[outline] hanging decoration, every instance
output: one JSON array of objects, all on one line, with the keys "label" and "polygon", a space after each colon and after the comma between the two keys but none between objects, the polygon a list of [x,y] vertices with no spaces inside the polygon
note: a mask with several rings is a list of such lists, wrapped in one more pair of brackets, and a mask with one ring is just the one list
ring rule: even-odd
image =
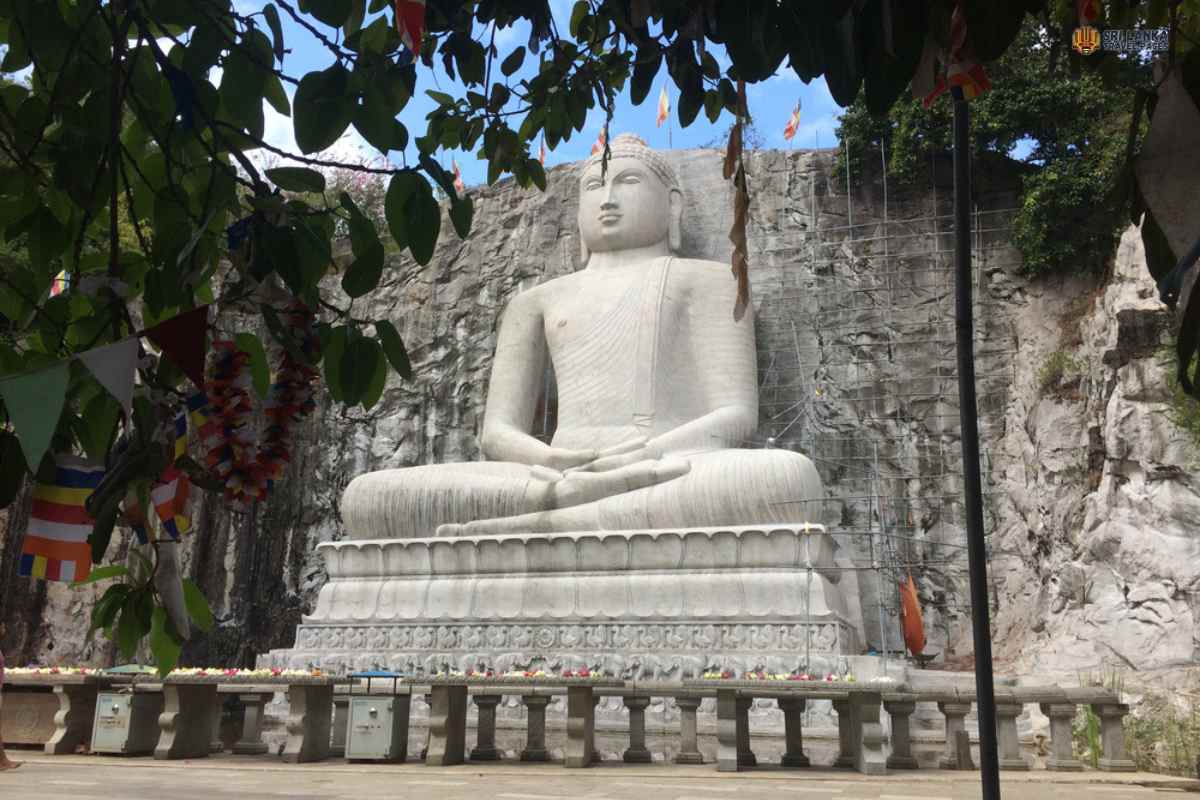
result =
[{"label": "hanging decoration", "polygon": [[601,129],[596,141],[591,148],[591,155],[595,155],[601,153],[606,149],[607,143],[607,124]]},{"label": "hanging decoration", "polygon": [[10,422],[20,444],[30,471],[36,473],[44,455],[49,448],[64,405],[69,379],[69,361],[61,361],[49,367],[6,378],[0,381],[0,397],[4,402]]},{"label": "hanging decoration", "polygon": [[207,390],[211,413],[204,410],[198,399],[188,399],[193,419],[208,417],[199,429],[202,443],[207,448],[206,463],[225,488],[226,499],[238,507],[244,507],[251,502],[264,500],[290,460],[293,427],[316,408],[312,389],[319,372],[308,365],[319,359],[319,341],[315,329],[315,315],[302,304],[295,303],[288,310],[283,321],[286,329],[296,334],[296,356],[290,348],[282,348],[279,364],[264,406],[265,425],[260,441],[256,441],[251,430],[250,378],[246,370],[249,358],[230,341],[213,342],[216,357]]},{"label": "hanging decoration", "polygon": [[208,326],[208,306],[204,305],[190,310],[163,322],[145,331],[144,335],[157,345],[168,358],[197,386],[202,386],[204,381],[205,339]]},{"label": "hanging decoration", "polygon": [[967,21],[961,0],[956,0],[951,17],[949,50],[942,60],[946,64],[945,74],[936,74],[934,87],[922,100],[925,109],[930,107],[934,100],[949,89],[954,96],[970,100],[991,89],[991,83],[982,65],[970,58],[965,52],[967,37]]},{"label": "hanging decoration", "polygon": [[671,108],[665,82],[661,89],[656,120],[656,127],[661,127],[664,122],[669,118],[670,109]]},{"label": "hanging decoration", "polygon": [[70,455],[58,455],[54,478],[50,483],[38,483],[34,488],[31,514],[24,538],[18,572],[20,576],[67,582],[86,579],[90,572],[92,554],[88,539],[96,521],[86,512],[85,503],[104,476],[105,468]]},{"label": "hanging decoration", "polygon": [[794,109],[785,127],[783,136],[786,141],[790,141],[796,134],[798,130],[800,122],[801,104],[800,100],[798,99]]},{"label": "hanging decoration", "polygon": [[395,23],[397,30],[405,47],[415,56],[420,56],[422,39],[425,23],[425,0],[394,0]]},{"label": "hanging decoration", "polygon": [[910,573],[906,582],[900,585],[900,607],[903,638],[906,646],[913,656],[919,656],[923,652],[926,642],[921,609],[918,599],[916,585]]}]

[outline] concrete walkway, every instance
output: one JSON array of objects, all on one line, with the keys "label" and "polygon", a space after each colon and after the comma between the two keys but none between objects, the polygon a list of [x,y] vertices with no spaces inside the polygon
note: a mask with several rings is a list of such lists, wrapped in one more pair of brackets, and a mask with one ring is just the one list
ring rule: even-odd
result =
[{"label": "concrete walkway", "polygon": [[[34,752],[15,750],[9,755],[26,763],[18,770],[0,774],[0,798],[7,800],[162,800],[261,800],[283,798],[298,800],[491,800],[766,800],[776,798],[812,798],[816,800],[963,800],[980,797],[978,774],[929,770],[869,778],[854,773],[826,769],[784,770],[769,767],[738,774],[718,774],[713,764],[693,767],[611,764],[575,771],[552,764],[489,764],[434,769],[415,762],[402,765],[352,765],[333,760],[315,765],[285,765],[270,757],[217,756],[197,761],[166,762],[91,756],[47,757]],[[1178,797],[1200,790],[1200,782],[1146,774],[1062,774],[1037,771],[1023,774],[1003,775],[1003,795],[1014,800],[1115,800]]]}]

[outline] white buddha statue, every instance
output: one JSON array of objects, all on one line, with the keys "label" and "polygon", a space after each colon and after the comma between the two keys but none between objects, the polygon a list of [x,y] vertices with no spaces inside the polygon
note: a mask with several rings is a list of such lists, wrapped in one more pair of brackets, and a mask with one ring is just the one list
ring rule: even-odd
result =
[{"label": "white buddha statue", "polygon": [[[598,155],[585,162],[580,181],[579,223],[584,268],[521,293],[511,301],[503,317],[488,391],[481,445],[486,461],[382,470],[355,478],[343,493],[342,517],[353,539],[696,527],[818,522],[822,485],[810,459],[786,450],[744,448],[759,421],[753,312],[733,319],[736,285],[726,264],[677,257],[684,200],[674,169],[635,135],[616,136],[605,173]],[[548,356],[557,381],[558,425],[549,445],[530,434]]]}]

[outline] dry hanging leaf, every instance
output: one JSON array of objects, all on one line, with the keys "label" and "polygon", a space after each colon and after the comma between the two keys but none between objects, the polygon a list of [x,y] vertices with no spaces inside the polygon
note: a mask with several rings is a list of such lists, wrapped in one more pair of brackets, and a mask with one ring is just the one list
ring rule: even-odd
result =
[{"label": "dry hanging leaf", "polygon": [[749,196],[747,190],[744,167],[739,163],[734,180],[735,191],[734,200],[734,220],[729,237],[734,246],[732,258],[732,273],[737,282],[737,293],[734,311],[734,319],[738,321],[742,319],[749,304],[748,249],[746,228],[748,219]]}]

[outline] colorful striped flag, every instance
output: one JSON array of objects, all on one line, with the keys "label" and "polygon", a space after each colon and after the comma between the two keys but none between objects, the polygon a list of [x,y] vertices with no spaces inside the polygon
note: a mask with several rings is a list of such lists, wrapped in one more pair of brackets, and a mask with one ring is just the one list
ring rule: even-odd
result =
[{"label": "colorful striped flag", "polygon": [[185,455],[187,451],[188,431],[188,412],[185,410],[181,410],[176,415],[173,422],[172,432],[174,436],[173,447],[172,461],[176,460]]},{"label": "colorful striped flag", "polygon": [[91,464],[75,456],[57,455],[54,482],[37,484],[34,489],[32,511],[24,539],[18,575],[54,581],[76,581],[85,579],[91,571],[91,547],[87,541],[95,522],[86,511],[85,502],[102,480],[105,470],[103,466]]},{"label": "colorful striped flag", "polygon": [[602,128],[596,141],[593,145],[590,154],[595,155],[603,152],[606,146],[607,132],[606,126]]},{"label": "colorful striped flag", "polygon": [[197,433],[209,422],[208,411],[210,407],[210,402],[204,390],[198,390],[188,396],[186,403],[191,429]]},{"label": "colorful striped flag", "polygon": [[790,141],[796,134],[799,126],[801,106],[800,100],[797,100],[794,110],[785,127],[784,134],[784,139]]},{"label": "colorful striped flag", "polygon": [[190,494],[190,477],[173,465],[167,468],[151,491],[151,499],[164,530],[171,539],[176,540],[190,529],[190,521],[185,514],[187,501]]},{"label": "colorful striped flag", "polygon": [[415,56],[419,55],[425,23],[425,0],[395,0],[394,5],[396,27],[402,42],[409,51]]},{"label": "colorful striped flag", "polygon": [[50,290],[50,297],[61,295],[69,286],[69,276],[65,269],[57,274],[52,282]]},{"label": "colorful striped flag", "polygon": [[661,127],[664,122],[668,119],[670,111],[670,104],[665,82],[661,90],[659,99],[656,123],[656,127]]},{"label": "colorful striped flag", "polygon": [[934,100],[948,89],[955,95],[970,100],[991,89],[991,83],[982,65],[965,56],[964,51],[967,35],[967,24],[961,0],[956,0],[952,14],[950,31],[951,39],[950,49],[946,57],[947,68],[945,76],[938,75],[935,87],[923,100],[924,107],[928,108]]},{"label": "colorful striped flag", "polygon": [[452,156],[452,161],[453,173],[455,177],[454,184],[453,184],[456,191],[460,194],[465,193],[465,186],[462,180],[460,169],[455,160]]}]

